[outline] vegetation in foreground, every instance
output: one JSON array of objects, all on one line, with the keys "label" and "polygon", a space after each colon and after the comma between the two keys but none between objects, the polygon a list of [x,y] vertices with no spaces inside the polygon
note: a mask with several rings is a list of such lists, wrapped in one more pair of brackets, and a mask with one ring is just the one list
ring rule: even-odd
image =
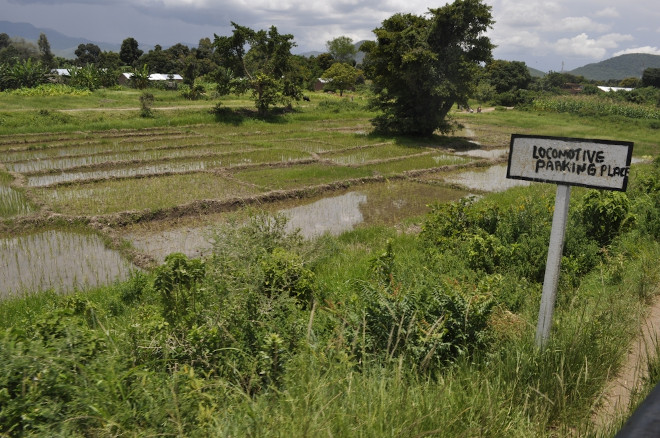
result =
[{"label": "vegetation in foreground", "polygon": [[283,218],[255,214],[248,226],[220,228],[212,257],[202,261],[173,253],[153,274],[136,273],[130,281],[101,290],[64,296],[45,294],[2,302],[0,345],[0,430],[7,435],[114,436],[118,435],[253,436],[541,436],[591,432],[590,413],[605,380],[618,365],[644,305],[657,291],[660,227],[660,161],[634,174],[628,194],[575,190],[552,340],[548,348],[539,352],[532,343],[553,202],[546,186],[541,185],[471,201],[435,205],[418,235],[398,234],[386,228],[369,228],[308,243],[283,231]]}]

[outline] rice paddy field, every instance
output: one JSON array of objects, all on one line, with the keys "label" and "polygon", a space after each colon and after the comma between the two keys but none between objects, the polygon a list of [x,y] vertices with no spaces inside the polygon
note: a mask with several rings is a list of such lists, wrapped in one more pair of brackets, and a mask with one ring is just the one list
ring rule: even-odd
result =
[{"label": "rice paddy field", "polygon": [[[4,325],[0,335],[0,434],[24,436],[539,436],[612,436],[645,392],[629,387],[630,404],[605,411],[612,375],[628,368],[626,355],[650,306],[657,306],[660,245],[660,170],[657,122],[610,114],[585,116],[546,109],[514,110],[487,108],[481,113],[452,112],[458,130],[449,135],[418,139],[372,133],[366,97],[312,93],[308,102],[259,118],[248,97],[191,102],[159,89],[149,117],[142,117],[136,91],[115,89],[60,97],[0,95],[0,320]],[[550,344],[542,350],[533,344],[555,186],[505,179],[509,141],[512,133],[634,141],[631,183],[626,196],[575,188]],[[649,362],[649,382],[657,381],[658,367]]]},{"label": "rice paddy field", "polygon": [[[262,120],[249,113],[250,101],[242,96],[223,102],[226,112],[213,114],[211,102],[192,104],[157,91],[153,118],[139,118],[135,93],[104,90],[88,95],[44,102],[42,98],[0,98],[0,237],[2,273],[0,297],[46,290],[68,291],[127,278],[132,269],[150,269],[172,251],[201,256],[210,248],[209,237],[218,225],[249,208],[283,213],[289,217],[290,227],[299,228],[307,238],[327,233],[337,234],[364,224],[381,223],[396,227],[427,212],[429,204],[489,191],[500,191],[521,183],[505,179],[508,141],[512,132],[530,132],[566,135],[563,126],[576,126],[565,121],[571,116],[554,116],[553,123],[541,125],[537,116],[503,110],[480,114],[454,113],[463,128],[450,136],[417,139],[380,136],[371,132],[370,114],[360,96],[355,101],[314,93],[310,103]],[[643,137],[643,149],[653,148],[653,142]],[[582,123],[585,133],[592,128]],[[60,260],[46,264],[45,259]]]},{"label": "rice paddy field", "polygon": [[[327,233],[337,234],[364,224],[400,224],[409,218],[424,214],[432,202],[458,199],[470,192],[453,181],[444,182],[441,175],[468,170],[502,160],[502,154],[485,157],[469,152],[494,149],[470,142],[469,135],[417,140],[378,136],[370,133],[369,113],[359,104],[344,108],[338,97],[314,95],[311,105],[265,121],[242,116],[235,110],[226,121],[208,113],[211,105],[171,107],[155,111],[156,117],[144,121],[120,103],[86,108],[68,101],[34,113],[11,102],[0,102],[0,167],[0,238],[2,275],[0,297],[49,290],[64,292],[124,280],[132,270],[152,268],[171,251],[200,256],[210,249],[209,237],[218,225],[250,208],[284,213],[289,219],[289,227],[299,229],[308,238]],[[29,126],[9,132],[21,115]],[[97,129],[100,124],[89,123],[91,116],[112,127]]]}]

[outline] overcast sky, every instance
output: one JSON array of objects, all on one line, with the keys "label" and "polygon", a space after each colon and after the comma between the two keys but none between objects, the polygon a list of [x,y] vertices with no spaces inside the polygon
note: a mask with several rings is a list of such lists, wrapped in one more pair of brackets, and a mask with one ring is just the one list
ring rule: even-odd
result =
[{"label": "overcast sky", "polygon": [[[339,36],[347,36],[356,41],[375,38],[372,32],[385,19],[398,12],[424,14],[429,9],[443,6],[447,1],[432,2],[424,0],[119,0],[0,0],[0,19],[15,22],[27,22],[37,27],[54,29],[69,36],[85,38],[98,42],[119,43],[129,36],[135,38],[140,45],[149,46],[159,44],[165,47],[180,42],[195,47],[201,38],[230,34],[230,21],[256,29],[266,29],[273,25],[282,33],[293,33],[297,46],[293,52],[325,51],[325,42]],[[488,34],[497,46],[493,55],[499,59],[524,61],[529,66],[545,71],[569,70],[625,53],[648,53],[660,55],[660,8],[657,0],[484,0],[491,7],[496,24]]]}]

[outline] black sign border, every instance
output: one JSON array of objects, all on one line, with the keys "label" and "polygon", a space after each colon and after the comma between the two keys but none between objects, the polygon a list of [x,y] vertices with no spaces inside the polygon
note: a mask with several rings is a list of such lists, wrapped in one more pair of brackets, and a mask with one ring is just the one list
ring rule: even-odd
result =
[{"label": "black sign border", "polygon": [[568,143],[595,143],[609,145],[625,146],[628,148],[626,160],[626,166],[630,167],[632,159],[632,155],[634,142],[599,139],[578,138],[568,137],[562,137],[537,135],[511,134],[508,162],[506,179],[513,179],[556,184],[560,184],[605,190],[620,191],[625,192],[628,184],[628,176],[624,176],[622,187],[620,188],[604,187],[596,185],[568,182],[561,182],[553,180],[549,180],[544,178],[536,178],[520,176],[514,176],[510,175],[513,146],[515,139],[522,138],[556,140]]}]

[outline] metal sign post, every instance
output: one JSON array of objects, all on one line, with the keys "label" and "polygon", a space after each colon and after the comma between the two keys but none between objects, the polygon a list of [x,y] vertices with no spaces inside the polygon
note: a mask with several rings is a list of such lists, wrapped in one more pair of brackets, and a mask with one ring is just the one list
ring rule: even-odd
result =
[{"label": "metal sign post", "polygon": [[507,178],[558,184],[556,194],[555,205],[536,335],[536,343],[538,347],[545,347],[549,338],[553,315],[567,220],[572,185],[602,189],[626,191],[632,155],[633,143],[602,140],[540,136],[529,136],[512,134],[507,172]]},{"label": "metal sign post", "polygon": [[540,307],[535,341],[538,347],[542,347],[546,344],[549,337],[556,296],[562,254],[570,199],[571,186],[562,184],[558,184],[557,188],[550,239]]}]

